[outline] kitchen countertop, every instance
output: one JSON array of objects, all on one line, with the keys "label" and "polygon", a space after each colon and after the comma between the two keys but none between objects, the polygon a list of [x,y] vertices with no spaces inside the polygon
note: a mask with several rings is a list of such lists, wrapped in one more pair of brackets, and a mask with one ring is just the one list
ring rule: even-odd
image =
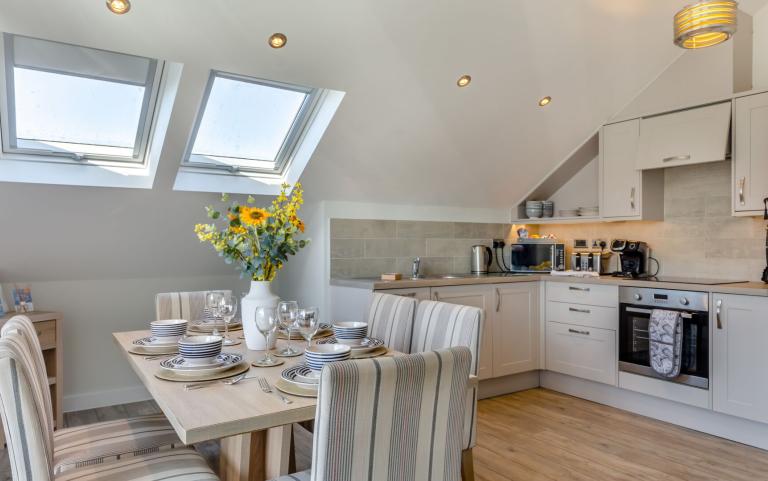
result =
[{"label": "kitchen countertop", "polygon": [[430,276],[420,279],[411,279],[405,278],[399,281],[383,281],[377,278],[341,278],[331,279],[330,283],[334,286],[358,288],[372,290],[405,289],[469,285],[492,284],[539,281],[543,280],[555,282],[596,284],[636,287],[649,287],[663,289],[684,290],[715,293],[763,296],[768,297],[768,284],[760,282],[746,282],[710,285],[692,284],[681,282],[657,282],[638,279],[617,278],[612,276],[585,277],[552,276],[548,274],[491,274],[479,276],[467,274],[460,274],[455,277]]}]

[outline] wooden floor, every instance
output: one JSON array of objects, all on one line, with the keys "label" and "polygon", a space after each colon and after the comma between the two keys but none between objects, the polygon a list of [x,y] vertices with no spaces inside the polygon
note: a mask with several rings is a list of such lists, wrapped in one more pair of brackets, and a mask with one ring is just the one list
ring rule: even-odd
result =
[{"label": "wooden floor", "polygon": [[[768,481],[768,452],[692,431],[544,389],[534,389],[479,402],[478,446],[474,449],[476,481]],[[65,423],[71,426],[159,412],[155,403],[148,401],[66,414]],[[297,462],[299,469],[305,469],[310,461],[304,455],[312,449],[308,438],[300,436],[297,440]],[[219,448],[217,442],[207,442],[195,446],[216,469]],[[11,480],[6,452],[0,449],[0,481]]]}]

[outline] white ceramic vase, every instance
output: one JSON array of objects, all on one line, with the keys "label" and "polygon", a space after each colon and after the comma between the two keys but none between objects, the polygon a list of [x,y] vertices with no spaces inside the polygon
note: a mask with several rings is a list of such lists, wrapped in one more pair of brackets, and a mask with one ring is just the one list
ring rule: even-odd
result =
[{"label": "white ceramic vase", "polygon": [[247,347],[251,350],[263,351],[267,349],[274,349],[276,342],[276,333],[273,333],[268,341],[265,338],[258,330],[255,323],[255,312],[257,308],[262,306],[275,308],[280,300],[278,296],[274,295],[271,290],[271,283],[267,281],[252,281],[250,291],[241,301],[241,312],[243,331]]}]

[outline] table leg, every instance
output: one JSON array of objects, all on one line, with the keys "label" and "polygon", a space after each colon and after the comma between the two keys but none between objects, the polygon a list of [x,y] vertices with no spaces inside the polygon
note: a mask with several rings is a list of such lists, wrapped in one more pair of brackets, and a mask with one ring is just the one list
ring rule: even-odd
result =
[{"label": "table leg", "polygon": [[260,431],[224,438],[221,441],[220,468],[220,477],[222,481],[262,481],[275,478],[289,473],[291,430],[291,425],[287,425]]}]

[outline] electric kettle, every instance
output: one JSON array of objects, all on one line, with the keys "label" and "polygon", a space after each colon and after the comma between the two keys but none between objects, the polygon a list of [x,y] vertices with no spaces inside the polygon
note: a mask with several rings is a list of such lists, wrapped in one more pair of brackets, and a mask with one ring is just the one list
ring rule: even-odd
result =
[{"label": "electric kettle", "polygon": [[488,246],[482,245],[474,245],[471,249],[471,274],[487,274],[493,258],[492,250]]}]

